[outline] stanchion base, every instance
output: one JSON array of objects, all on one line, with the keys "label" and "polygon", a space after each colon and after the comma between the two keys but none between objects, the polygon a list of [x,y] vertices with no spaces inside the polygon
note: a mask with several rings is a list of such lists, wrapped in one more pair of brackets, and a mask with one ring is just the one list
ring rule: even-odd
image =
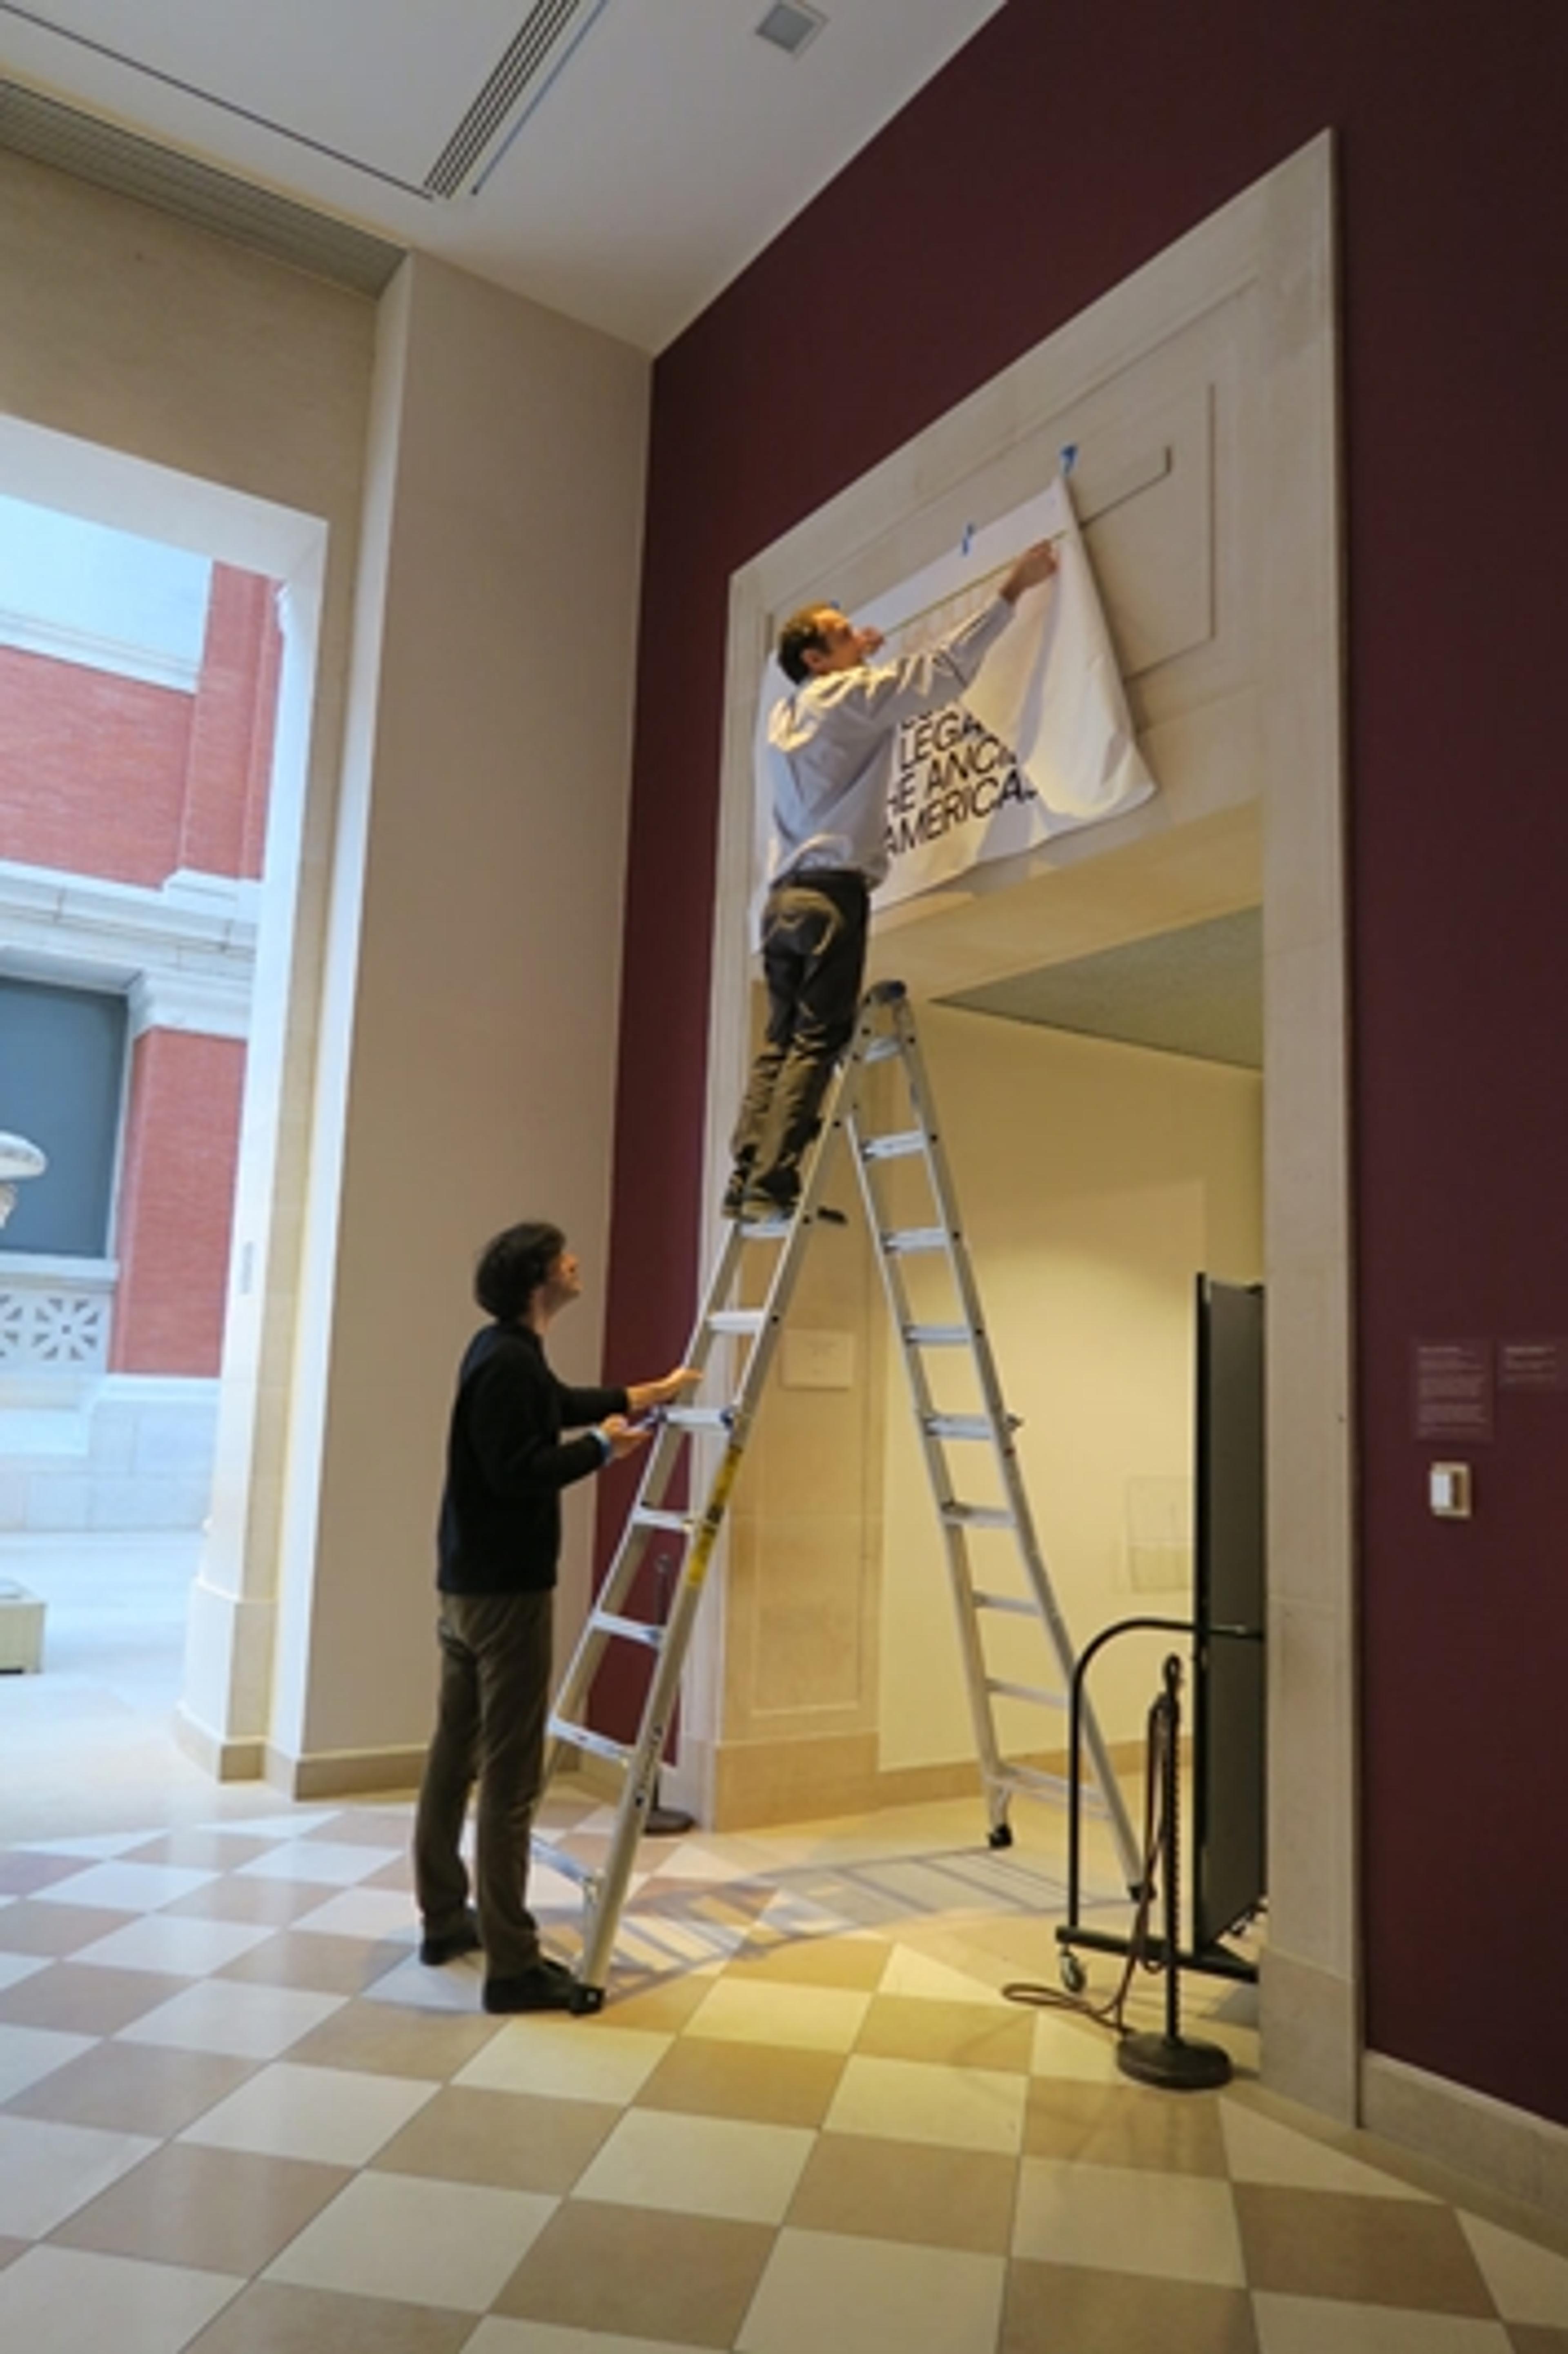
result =
[{"label": "stanchion base", "polygon": [[1228,2082],[1233,2074],[1232,2062],[1224,2049],[1213,2043],[1169,2038],[1162,2033],[1146,2032],[1125,2038],[1117,2046],[1117,2062],[1123,2073],[1139,2082],[1164,2089],[1194,2090],[1213,2088]]},{"label": "stanchion base", "polygon": [[643,1826],[645,1836],[668,1837],[685,1835],[696,1828],[696,1817],[683,1809],[666,1807],[656,1801],[649,1809]]}]

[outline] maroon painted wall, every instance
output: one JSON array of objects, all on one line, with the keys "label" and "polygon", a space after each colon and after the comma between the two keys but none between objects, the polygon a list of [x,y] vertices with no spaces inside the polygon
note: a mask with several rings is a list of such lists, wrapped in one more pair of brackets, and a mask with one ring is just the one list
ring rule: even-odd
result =
[{"label": "maroon painted wall", "polygon": [[1560,1996],[1568,1864],[1568,1395],[1500,1397],[1496,1442],[1477,1450],[1479,1510],[1469,1526],[1431,1520],[1412,1424],[1410,1352],[1414,1338],[1568,1332],[1568,1127],[1561,1038],[1568,983],[1567,663],[1560,649],[1568,369],[1563,228],[1568,221],[1568,13],[1558,0],[1014,0],[661,360],[656,369],[620,1091],[609,1361],[640,1373],[671,1359],[692,1313],[727,577],[735,567],[1326,126],[1340,138],[1346,493],[1368,2023],[1372,2047],[1568,2123],[1568,2011]]}]

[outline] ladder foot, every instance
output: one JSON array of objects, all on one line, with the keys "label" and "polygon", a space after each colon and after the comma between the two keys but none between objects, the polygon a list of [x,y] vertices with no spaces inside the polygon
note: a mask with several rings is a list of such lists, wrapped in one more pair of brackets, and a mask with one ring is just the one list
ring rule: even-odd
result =
[{"label": "ladder foot", "polygon": [[578,1983],[573,1989],[569,2008],[572,2015],[587,2015],[596,2013],[602,2009],[605,2000],[605,1988]]},{"label": "ladder foot", "polygon": [[993,1850],[1002,1850],[1012,1847],[1013,1836],[1010,1823],[1004,1820],[992,1826],[988,1835],[988,1846]]}]

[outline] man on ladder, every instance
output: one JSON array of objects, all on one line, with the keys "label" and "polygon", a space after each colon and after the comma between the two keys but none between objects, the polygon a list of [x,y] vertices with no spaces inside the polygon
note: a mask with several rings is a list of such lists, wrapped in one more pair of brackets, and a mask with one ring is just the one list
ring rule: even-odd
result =
[{"label": "man on ladder", "polygon": [[832,604],[805,608],[784,624],[778,644],[779,662],[795,689],[769,715],[768,747],[773,823],[771,881],[762,917],[762,954],[768,1004],[765,1039],[753,1066],[732,1140],[735,1167],[723,1202],[726,1215],[754,1219],[791,1215],[800,1194],[801,1158],[814,1135],[828,1079],[853,1029],[862,988],[871,893],[887,872],[886,799],[900,723],[955,699],[975,676],[1025,591],[1046,581],[1057,568],[1054,546],[1046,539],[1023,551],[982,609],[923,652],[885,664],[873,663],[883,640],[875,629],[857,628]]}]

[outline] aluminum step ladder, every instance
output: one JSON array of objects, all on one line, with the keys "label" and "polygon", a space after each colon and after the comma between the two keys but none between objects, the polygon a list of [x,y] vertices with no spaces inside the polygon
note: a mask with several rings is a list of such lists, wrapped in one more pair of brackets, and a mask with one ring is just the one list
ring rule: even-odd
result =
[{"label": "aluminum step ladder", "polygon": [[[614,1766],[622,1781],[605,1860],[590,1868],[559,1843],[534,1835],[534,1858],[579,1885],[584,1903],[583,1944],[572,2008],[587,2012],[602,2007],[610,1957],[671,1723],[697,1608],[789,1305],[842,1143],[852,1150],[909,1378],[920,1437],[941,1524],[993,1847],[1011,1844],[1008,1808],[1013,1794],[1067,1796],[1066,1779],[1003,1756],[995,1714],[999,1700],[1066,1712],[1074,1656],[1033,1527],[1012,1437],[1016,1425],[1003,1405],[904,986],[890,981],[869,991],[825,1109],[821,1142],[791,1216],[729,1225],[683,1360],[705,1374],[731,1342],[744,1348],[744,1362],[730,1402],[665,1409],[610,1568],[567,1666],[549,1721],[541,1800],[573,1750]],[[654,1659],[635,1738],[622,1744],[587,1723],[590,1690],[612,1642],[650,1651]],[[1045,1682],[996,1674],[988,1663],[982,1622],[1027,1618],[1046,1636],[1049,1669]],[[1085,1744],[1098,1790],[1085,1800],[1108,1815],[1130,1889],[1141,1869],[1132,1829],[1097,1723],[1086,1710]],[[630,1606],[652,1543],[676,1540],[684,1553],[663,1623],[636,1615]],[[892,1060],[902,1069],[911,1124],[871,1132],[866,1124],[869,1070]],[[943,1321],[923,1320],[914,1313],[905,1266],[919,1257],[946,1271],[957,1303]],[[888,1164],[906,1161],[923,1172],[929,1205],[925,1225],[893,1225],[887,1209]],[[963,1413],[938,1407],[926,1359],[933,1352],[969,1363],[977,1395]],[[1023,1577],[976,1585],[970,1559],[985,1531],[1010,1537]],[[973,1458],[985,1449],[1001,1484],[994,1500],[966,1501],[948,1465],[948,1450]],[[717,1465],[704,1482],[695,1441],[719,1446]],[[678,1500],[685,1485],[701,1503]]]}]

